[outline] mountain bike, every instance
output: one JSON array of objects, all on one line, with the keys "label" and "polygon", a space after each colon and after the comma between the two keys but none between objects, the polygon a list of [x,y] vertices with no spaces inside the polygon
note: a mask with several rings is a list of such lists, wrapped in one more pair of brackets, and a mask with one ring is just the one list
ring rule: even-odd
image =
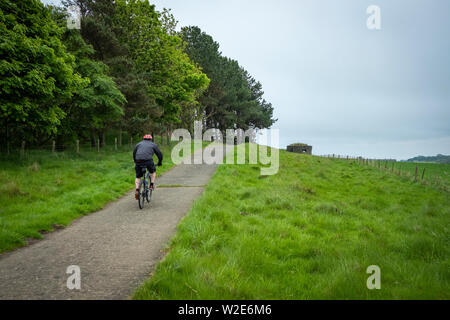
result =
[{"label": "mountain bike", "polygon": [[149,204],[151,201],[153,189],[150,186],[151,179],[150,178],[150,174],[147,169],[147,168],[143,167],[142,170],[143,174],[143,178],[141,180],[139,187],[139,196],[138,198],[139,208],[143,210],[145,202],[146,200]]}]

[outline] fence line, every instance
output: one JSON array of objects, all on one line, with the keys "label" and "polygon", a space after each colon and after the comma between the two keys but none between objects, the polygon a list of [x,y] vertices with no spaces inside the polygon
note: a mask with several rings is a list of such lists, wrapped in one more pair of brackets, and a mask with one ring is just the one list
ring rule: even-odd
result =
[{"label": "fence line", "polygon": [[[117,152],[131,149],[135,146],[133,143],[134,139],[131,135],[128,143],[122,143],[123,133],[116,136],[110,136],[110,140],[107,146],[105,139],[101,143],[99,138],[96,139],[93,144],[92,141],[82,142],[78,139],[73,142],[60,145],[57,144],[55,140],[51,140],[44,144],[36,146],[31,145],[22,140],[16,148],[12,148],[8,143],[8,149],[0,152],[0,156],[10,156],[15,154],[22,158],[26,156],[29,151],[47,151],[52,154],[56,155],[62,152],[73,152],[78,153],[95,151],[100,154],[102,150],[109,151],[117,151]],[[159,136],[154,137],[154,142],[161,144],[165,144],[164,139]]]},{"label": "fence line", "polygon": [[[411,175],[410,171],[406,169],[402,171],[402,164],[408,162],[399,162],[395,159],[372,159],[360,157],[336,155],[337,154],[328,154],[326,155],[319,155],[319,157],[333,159],[337,159],[347,161],[352,161],[355,163],[362,165],[366,165],[388,173],[395,174],[398,176],[403,177],[410,179]],[[447,186],[440,177],[438,173],[436,173],[435,177],[430,176],[432,179],[427,181],[426,176],[426,169],[424,166],[419,174],[419,166],[417,163],[415,166],[413,181],[421,183],[427,185],[434,185],[448,192],[449,190]],[[391,169],[388,167],[388,163],[392,163]],[[395,165],[398,164],[398,171],[395,170]]]}]

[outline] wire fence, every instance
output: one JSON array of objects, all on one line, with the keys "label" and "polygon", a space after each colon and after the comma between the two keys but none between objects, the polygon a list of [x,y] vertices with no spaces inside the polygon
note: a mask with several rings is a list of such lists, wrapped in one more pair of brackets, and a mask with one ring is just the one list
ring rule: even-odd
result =
[{"label": "wire fence", "polygon": [[[327,155],[319,155],[319,157],[349,161],[362,165],[379,169],[379,170],[408,179],[414,182],[435,186],[448,192],[450,191],[450,164],[439,164],[403,162],[399,162],[394,159],[372,159],[360,157],[346,156],[335,154],[329,154]],[[46,144],[37,146],[27,145],[25,141],[22,142],[19,149],[12,149],[8,154],[2,153],[3,156],[19,156],[20,160],[38,154],[52,154],[56,155],[69,153],[78,154],[83,154],[87,153],[94,154],[101,154],[107,152],[120,152],[131,151],[140,139],[131,137],[122,140],[118,135],[117,137],[109,137],[108,142],[106,139],[102,142],[99,138],[94,141],[83,141],[77,140],[72,143],[65,143],[59,146],[54,139]],[[164,143],[165,138],[161,137],[154,137],[155,143]]]},{"label": "wire fence", "polygon": [[360,157],[344,156],[342,155],[330,154],[328,155],[320,155],[319,157],[343,160],[374,168],[387,173],[408,179],[408,180],[426,185],[434,186],[445,191],[450,192],[450,164],[424,163],[419,163],[399,161],[392,159],[372,159]]},{"label": "wire fence", "polygon": [[[140,141],[139,137],[128,137],[125,139],[119,136],[111,137],[102,141],[98,138],[93,141],[77,140],[70,142],[65,142],[59,145],[55,140],[51,140],[47,143],[36,145],[32,145],[28,144],[24,141],[19,145],[14,148],[12,146],[6,151],[2,151],[1,156],[18,156],[22,158],[33,153],[45,153],[47,152],[52,154],[71,153],[84,153],[88,152],[93,153],[111,152],[118,151],[116,152],[133,150],[134,146]],[[165,138],[157,135],[153,140],[157,143],[163,144],[167,142]]]},{"label": "wire fence", "polygon": [[120,144],[117,140],[112,144],[106,143],[102,143],[98,138],[95,143],[87,142],[80,142],[78,139],[74,142],[61,144],[57,144],[55,141],[51,141],[50,143],[38,145],[27,145],[24,141],[19,148],[15,148],[11,149],[8,153],[3,152],[3,155],[17,155],[17,154],[21,157],[23,157],[30,153],[38,151],[42,152],[46,152],[55,154],[63,152],[77,153],[88,152],[99,152],[97,153],[108,151],[122,151],[134,147],[132,140],[128,143],[124,143]]}]

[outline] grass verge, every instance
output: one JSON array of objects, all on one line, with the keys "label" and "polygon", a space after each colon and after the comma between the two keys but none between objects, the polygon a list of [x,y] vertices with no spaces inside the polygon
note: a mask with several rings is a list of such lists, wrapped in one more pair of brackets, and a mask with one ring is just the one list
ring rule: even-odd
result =
[{"label": "grass verge", "polygon": [[[42,234],[68,225],[73,220],[102,208],[108,203],[122,196],[133,188],[135,176],[134,165],[132,157],[132,148],[124,146],[117,151],[112,148],[105,148],[99,154],[95,151],[85,151],[80,153],[66,152],[52,154],[48,151],[29,151],[24,158],[2,156],[0,162],[0,253],[25,245],[30,239],[42,239]],[[160,143],[160,148],[164,155],[163,166],[158,168],[158,175],[173,167],[170,152],[175,143],[170,146]]]},{"label": "grass verge", "polygon": [[[280,169],[278,174],[271,176],[260,176],[260,165],[221,165],[208,185],[203,196],[195,202],[192,209],[178,227],[178,232],[171,242],[168,253],[163,261],[157,265],[154,275],[135,292],[134,299],[450,299],[450,235],[448,227],[450,220],[450,198],[448,193],[368,166],[359,165],[353,161],[320,158],[280,151]],[[381,268],[381,290],[369,290],[366,285],[367,267],[375,264]]]}]

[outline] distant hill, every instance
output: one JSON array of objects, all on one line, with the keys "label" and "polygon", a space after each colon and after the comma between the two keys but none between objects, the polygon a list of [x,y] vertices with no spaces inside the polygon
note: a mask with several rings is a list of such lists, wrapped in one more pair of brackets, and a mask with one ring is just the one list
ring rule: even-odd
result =
[{"label": "distant hill", "polygon": [[450,155],[445,155],[439,154],[435,156],[419,156],[406,160],[408,162],[425,162],[444,163],[450,163]]}]

